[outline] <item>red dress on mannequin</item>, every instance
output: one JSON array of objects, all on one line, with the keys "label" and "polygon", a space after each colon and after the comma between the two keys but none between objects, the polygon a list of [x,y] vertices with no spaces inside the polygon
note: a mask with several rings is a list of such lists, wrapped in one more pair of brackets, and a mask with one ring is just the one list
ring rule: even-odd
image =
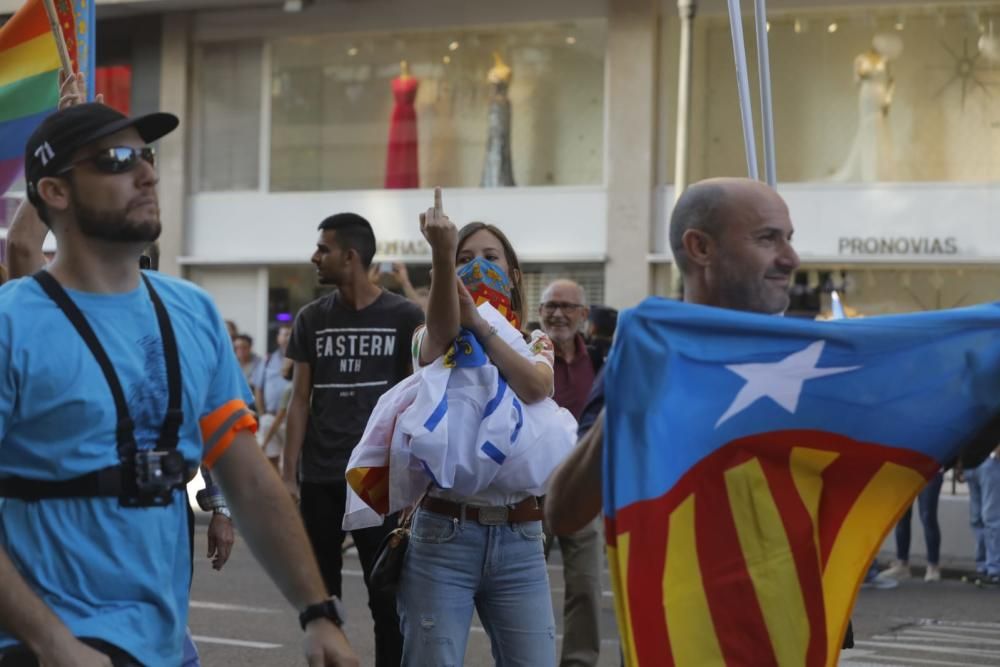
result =
[{"label": "red dress on mannequin", "polygon": [[418,146],[417,141],[417,121],[414,103],[420,81],[412,76],[401,76],[392,80],[392,91],[395,99],[395,103],[391,118],[385,176],[385,189],[401,188],[419,188]]}]

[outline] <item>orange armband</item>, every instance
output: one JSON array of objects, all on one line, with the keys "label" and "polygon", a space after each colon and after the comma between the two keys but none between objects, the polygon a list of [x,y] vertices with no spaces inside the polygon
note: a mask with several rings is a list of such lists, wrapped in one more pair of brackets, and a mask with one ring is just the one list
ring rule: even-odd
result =
[{"label": "orange armband", "polygon": [[228,402],[200,420],[200,426],[203,442],[203,465],[210,470],[214,464],[228,448],[232,443],[237,433],[244,430],[249,430],[252,434],[257,432],[257,421],[243,400],[237,399]]}]

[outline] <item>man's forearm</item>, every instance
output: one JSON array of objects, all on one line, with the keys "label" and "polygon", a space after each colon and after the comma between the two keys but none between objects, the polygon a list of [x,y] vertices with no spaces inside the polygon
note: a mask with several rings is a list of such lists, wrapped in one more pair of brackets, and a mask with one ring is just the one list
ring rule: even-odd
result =
[{"label": "man's forearm", "polygon": [[31,589],[17,570],[5,549],[0,546],[0,626],[27,645],[37,656],[58,641],[63,641],[71,636],[69,630]]},{"label": "man's forearm", "polygon": [[43,250],[44,241],[49,230],[46,224],[41,221],[34,206],[25,200],[16,211],[7,236],[8,250],[8,266],[11,279],[17,278],[33,274],[44,267],[46,262]]},{"label": "man's forearm", "polygon": [[212,469],[226,497],[236,524],[257,559],[292,605],[298,610],[327,598],[327,593],[297,509],[278,476],[257,445],[252,435],[242,431]]},{"label": "man's forearm", "polygon": [[297,473],[299,456],[303,445],[308,418],[308,403],[303,399],[297,399],[294,394],[287,409],[286,424],[286,434],[284,452],[283,475],[286,480],[295,479]]},{"label": "man's forearm", "polygon": [[604,414],[603,409],[595,424],[565,461],[554,472],[545,504],[545,515],[550,530],[557,535],[569,535],[580,529],[600,513],[602,500],[602,470]]}]

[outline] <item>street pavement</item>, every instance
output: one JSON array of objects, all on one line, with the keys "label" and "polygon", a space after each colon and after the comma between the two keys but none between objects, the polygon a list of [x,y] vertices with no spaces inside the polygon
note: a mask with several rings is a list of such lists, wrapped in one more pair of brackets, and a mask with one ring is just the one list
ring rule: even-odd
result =
[{"label": "street pavement", "polygon": [[[213,571],[206,557],[206,524],[202,519],[196,527],[195,547],[196,561],[191,597],[190,626],[205,667],[281,667],[305,664],[301,652],[302,632],[297,623],[297,616],[252,557],[246,544],[238,537],[231,558],[222,571]],[[359,560],[353,548],[345,556],[343,598],[348,613],[347,636],[360,655],[362,665],[374,665],[374,646],[372,626]],[[599,666],[616,667],[620,664],[611,594],[606,592],[603,599],[601,625],[602,651]],[[464,664],[469,667],[485,667],[493,665],[488,638],[475,617]],[[557,639],[562,640],[561,608],[563,592],[562,571],[558,551],[554,550],[549,569],[556,613]],[[610,591],[605,573],[605,590]]]},{"label": "street pavement", "polygon": [[[1000,665],[1000,589],[981,589],[954,579],[929,584],[915,578],[892,590],[861,590],[853,617],[858,648],[842,653],[841,667],[900,667]],[[205,522],[203,517],[197,526],[195,575],[193,584],[190,624],[205,667],[280,667],[305,664],[300,651],[302,635],[294,613],[252,557],[245,543],[238,538],[230,561],[220,573],[212,570],[206,557]],[[347,635],[367,666],[375,663],[372,627],[357,555],[350,550],[345,559],[344,600],[348,610]],[[605,571],[601,626],[602,651],[599,664],[603,667],[619,666],[618,647],[610,590]],[[464,665],[474,667],[493,665],[488,640],[478,621],[474,621]],[[549,567],[558,635],[561,640],[562,570],[557,549],[553,551]]]}]

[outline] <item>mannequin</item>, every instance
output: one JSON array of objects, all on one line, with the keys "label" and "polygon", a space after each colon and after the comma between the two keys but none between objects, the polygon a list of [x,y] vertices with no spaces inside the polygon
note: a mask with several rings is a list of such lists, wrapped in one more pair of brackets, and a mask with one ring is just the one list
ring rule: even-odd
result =
[{"label": "mannequin", "polygon": [[419,187],[418,145],[417,138],[417,120],[415,106],[415,100],[419,85],[419,80],[411,76],[408,63],[404,60],[400,64],[400,75],[391,81],[392,91],[395,101],[391,118],[386,162],[385,185],[387,189]]},{"label": "mannequin", "polygon": [[848,156],[843,165],[834,176],[833,180],[848,182],[872,182],[892,180],[894,176],[891,133],[888,120],[894,92],[894,81],[891,74],[889,58],[874,47],[857,56],[854,62],[855,81],[858,86],[858,130]]},{"label": "mannequin", "polygon": [[487,76],[492,88],[492,92],[488,118],[488,135],[486,155],[481,181],[481,187],[514,186],[510,145],[511,139],[511,110],[508,92],[513,72],[498,52],[493,52],[494,64]]}]

